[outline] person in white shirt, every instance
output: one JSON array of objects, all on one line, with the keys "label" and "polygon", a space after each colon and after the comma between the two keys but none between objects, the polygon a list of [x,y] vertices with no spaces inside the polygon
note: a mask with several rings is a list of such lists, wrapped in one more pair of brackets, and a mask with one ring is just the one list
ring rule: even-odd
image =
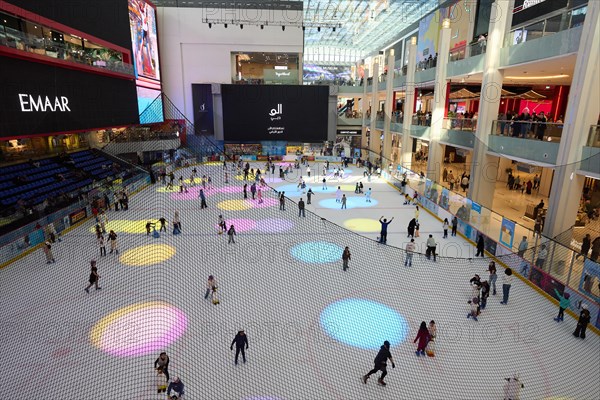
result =
[{"label": "person in white shirt", "polygon": [[548,252],[545,245],[541,245],[541,247],[538,254],[538,257],[535,263],[536,267],[537,267],[543,270],[544,265],[548,254]]},{"label": "person in white shirt", "polygon": [[412,240],[406,245],[406,253],[405,266],[413,267],[412,266],[412,262],[413,254],[415,250],[416,245],[415,247],[414,239],[410,239]]},{"label": "person in white shirt", "polygon": [[432,235],[430,234],[428,239],[427,240],[426,244],[427,244],[426,256],[429,260],[431,258],[431,254],[433,254],[433,260],[435,263],[436,259],[436,247],[437,245]]},{"label": "person in white shirt", "polygon": [[342,191],[340,186],[338,186],[336,193],[336,202],[340,203],[342,198]]},{"label": "person in white shirt", "polygon": [[216,278],[212,275],[211,274],[208,278],[206,286],[206,290],[204,298],[208,300],[209,295],[211,295],[211,301],[212,299],[212,293],[217,290],[217,285]]},{"label": "person in white shirt", "polygon": [[310,178],[311,174],[311,171],[310,166],[307,166],[306,171],[308,177]]},{"label": "person in white shirt", "polygon": [[509,267],[505,271],[505,275],[502,276],[502,280],[503,286],[502,284],[503,294],[503,301],[500,303],[506,305],[508,302],[509,294],[511,286],[513,280],[512,271]]}]

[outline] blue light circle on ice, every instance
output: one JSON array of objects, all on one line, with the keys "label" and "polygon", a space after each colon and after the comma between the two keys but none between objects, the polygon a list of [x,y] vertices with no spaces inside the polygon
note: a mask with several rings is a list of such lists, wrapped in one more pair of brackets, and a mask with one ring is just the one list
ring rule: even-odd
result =
[{"label": "blue light circle on ice", "polygon": [[309,263],[328,263],[337,261],[341,259],[344,250],[341,246],[327,242],[307,242],[294,246],[291,250],[291,255],[298,260]]},{"label": "blue light circle on ice", "polygon": [[[379,202],[375,199],[371,199],[371,202],[367,202],[365,196],[352,196],[347,198],[346,207],[347,209],[362,208],[367,208],[376,206]],[[333,209],[341,209],[341,202],[336,202],[336,198],[331,198],[319,201],[319,206],[324,208]],[[335,190],[332,192],[335,193]]]},{"label": "blue light circle on ice", "polygon": [[366,349],[379,349],[385,340],[389,341],[392,346],[402,343],[405,339],[409,329],[407,321],[395,310],[383,304],[373,301],[362,299],[346,299],[332,303],[323,310],[320,317],[320,325],[324,332],[335,340],[351,346]]},{"label": "blue light circle on ice", "polygon": [[[285,196],[289,198],[298,197],[306,197],[302,189],[298,187],[297,183],[295,184],[289,184],[280,186],[276,188],[275,188],[279,195],[282,191],[285,192]],[[305,193],[308,188],[304,191]]]}]

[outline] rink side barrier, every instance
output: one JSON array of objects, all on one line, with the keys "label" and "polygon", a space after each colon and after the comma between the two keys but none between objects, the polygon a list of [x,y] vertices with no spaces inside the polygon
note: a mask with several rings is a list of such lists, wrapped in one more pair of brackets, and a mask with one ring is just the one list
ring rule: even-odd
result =
[{"label": "rink side barrier", "polygon": [[[559,301],[516,271],[514,267],[511,267],[488,251],[486,245],[485,253],[498,264],[505,268],[511,268],[515,276],[556,305],[558,307]],[[587,302],[595,307],[590,307],[589,311],[592,318],[587,326],[590,330],[600,336],[600,313],[599,306],[595,301],[580,293],[576,289],[565,286],[565,288],[569,288],[569,294],[575,292],[581,297],[587,300]],[[478,232],[486,238],[493,240],[486,235],[480,232],[475,228],[459,219],[459,223],[457,232],[461,237],[474,246],[476,246],[475,242],[464,234],[464,226],[467,225],[474,231]],[[428,208],[426,202],[422,202],[422,197],[418,193],[417,201],[420,207],[442,223],[444,221],[437,214]],[[387,177],[388,173],[384,172],[382,176],[386,183],[398,191],[402,194],[402,190],[396,184],[389,181]],[[405,193],[412,197],[416,191],[407,184],[405,187]],[[579,316],[568,307],[565,311],[577,321]],[[496,248],[501,247],[512,253],[511,249],[507,249],[502,243],[496,242]],[[455,216],[447,210],[443,210],[451,216]],[[522,261],[529,263],[526,259]],[[596,309],[596,313],[592,312]],[[429,203],[429,200],[425,198]]]},{"label": "rink side barrier", "polygon": [[[64,208],[30,223],[25,226],[4,235],[0,238],[0,269],[1,269],[26,256],[41,248],[44,242],[48,239],[46,229],[52,223],[59,237],[78,227],[92,218],[91,207],[89,203],[83,201]],[[126,189],[131,197],[144,189],[150,184],[150,179],[149,175],[143,175],[129,179],[119,186]],[[41,228],[35,229],[38,224]]]}]

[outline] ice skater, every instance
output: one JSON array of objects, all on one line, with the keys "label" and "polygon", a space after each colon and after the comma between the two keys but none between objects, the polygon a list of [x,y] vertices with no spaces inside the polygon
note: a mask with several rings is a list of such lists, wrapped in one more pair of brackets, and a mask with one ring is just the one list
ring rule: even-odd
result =
[{"label": "ice skater", "polygon": [[322,181],[322,188],[323,190],[327,190],[326,180],[325,176]]},{"label": "ice skater", "polygon": [[248,345],[248,339],[244,331],[245,330],[239,330],[232,342],[230,346],[230,350],[233,350],[233,345],[236,344],[235,365],[239,364],[238,363],[238,359],[240,352],[242,355],[242,359],[244,363],[246,363],[245,350],[247,350],[249,346]]},{"label": "ice skater", "polygon": [[455,215],[452,219],[452,225],[451,236],[456,236],[457,234],[457,230],[458,220],[456,216]]},{"label": "ice skater", "polygon": [[469,305],[469,313],[467,314],[467,318],[472,318],[476,321],[478,321],[477,315],[478,315],[479,302],[479,298],[478,297],[474,297],[466,303],[470,304]]},{"label": "ice skater", "polygon": [[436,262],[436,249],[437,245],[432,235],[430,234],[428,238],[426,243],[427,247],[426,252],[426,256],[428,260],[431,259],[431,255],[433,255],[433,261]]},{"label": "ice skater", "polygon": [[509,302],[508,301],[510,290],[512,283],[513,278],[512,274],[512,270],[510,268],[506,268],[505,273],[502,280],[503,286],[502,285],[503,291],[503,300],[499,303],[505,305]]},{"label": "ice skater", "polygon": [[[372,190],[370,187],[365,194],[366,198],[366,202],[371,203],[371,200]],[[359,190],[360,192],[360,188],[359,186]]]},{"label": "ice skater", "polygon": [[492,291],[492,295],[496,295],[497,293],[496,288],[497,272],[496,268],[495,263],[494,261],[491,261],[488,266],[489,276],[489,283]]},{"label": "ice skater", "polygon": [[384,379],[387,374],[387,360],[389,359],[393,368],[395,368],[395,364],[389,349],[390,349],[390,342],[386,340],[380,349],[374,360],[374,368],[361,378],[365,385],[371,375],[381,371],[381,375],[377,382],[382,386],[386,386]]},{"label": "ice skater", "polygon": [[590,321],[590,313],[587,304],[582,304],[582,309],[578,320],[576,329],[572,336],[579,337],[585,340],[587,326]]},{"label": "ice skater", "polygon": [[207,208],[206,198],[203,189],[200,189],[199,192],[199,197],[201,200],[201,209]]},{"label": "ice skater", "polygon": [[307,196],[307,205],[309,205],[311,204],[311,200],[312,196],[314,193],[311,188],[309,188],[306,194]]},{"label": "ice skater", "polygon": [[446,239],[448,238],[448,234],[449,222],[447,218],[445,218],[443,222],[443,229],[444,235],[443,233],[443,238]]},{"label": "ice skater", "polygon": [[250,190],[253,201],[254,200],[256,195],[257,187],[256,189],[256,184],[253,182],[250,187]]},{"label": "ice skater", "polygon": [[97,242],[100,250],[100,256],[106,256],[106,247],[104,237],[105,236],[101,235],[97,238]]},{"label": "ice skater", "polygon": [[228,244],[235,244],[234,236],[236,235],[236,232],[233,224],[232,224],[227,232],[227,233],[229,240],[228,239]]},{"label": "ice skater", "polygon": [[164,217],[161,217],[159,220],[160,224],[160,228],[159,230],[161,233],[164,229],[165,233],[167,231],[166,226],[167,221],[166,220]]},{"label": "ice skater", "polygon": [[347,199],[345,194],[343,194],[341,200],[341,209],[347,209]]},{"label": "ice skater", "polygon": [[247,187],[248,186],[247,183],[244,183],[243,188],[243,198],[246,199],[248,198]]},{"label": "ice skater", "polygon": [[429,333],[426,322],[422,321],[416,337],[413,342],[414,343],[418,342],[416,353],[416,356],[425,355],[425,349],[428,343],[430,338]]},{"label": "ice skater", "polygon": [[554,291],[559,301],[559,311],[558,316],[554,319],[556,322],[560,322],[564,320],[564,310],[569,308],[570,304],[570,294],[565,292],[562,296],[559,291],[555,288]]},{"label": "ice skater", "polygon": [[302,198],[301,197],[298,203],[299,217],[305,217],[305,204]]},{"label": "ice skater", "polygon": [[285,211],[285,193],[286,192],[282,191],[279,196],[279,210],[281,211]]},{"label": "ice skater", "polygon": [[342,254],[343,266],[343,271],[345,271],[349,268],[348,265],[348,264],[351,259],[351,254],[348,246],[346,246]]},{"label": "ice skater", "polygon": [[382,216],[379,221],[381,225],[380,238],[379,242],[383,244],[387,244],[387,233],[388,225],[393,221],[394,217],[393,217],[388,221]]},{"label": "ice skater", "polygon": [[213,275],[209,275],[206,286],[206,291],[204,297],[204,299],[208,299],[210,295],[212,301],[212,293],[213,295],[217,288],[217,283],[216,279]]},{"label": "ice skater", "polygon": [[102,233],[106,233],[106,226],[108,222],[108,218],[104,211],[105,210],[101,210],[98,216],[98,220],[102,231]]},{"label": "ice skater", "polygon": [[[179,211],[175,210],[173,220],[174,232],[176,227],[179,232],[177,233],[181,233],[181,223],[180,218]],[[175,232],[174,233],[175,235]]]},{"label": "ice skater", "polygon": [[342,195],[342,191],[340,186],[339,185],[336,191],[336,202],[341,203]]},{"label": "ice skater", "polygon": [[100,277],[98,273],[95,260],[92,260],[90,264],[91,264],[91,269],[89,279],[89,285],[84,289],[88,294],[91,287],[91,286],[95,286],[95,290],[99,290],[102,288],[98,286],[98,284]]},{"label": "ice skater", "polygon": [[416,221],[413,217],[409,223],[407,230],[408,232],[407,238],[408,237],[414,238],[415,234]]},{"label": "ice skater", "polygon": [[159,371],[163,373],[165,377],[167,382],[169,381],[169,371],[168,373],[169,358],[166,352],[162,352],[159,356],[155,361],[154,364],[154,368],[158,371]]},{"label": "ice skater", "polygon": [[220,235],[226,232],[227,230],[226,222],[225,221],[223,216],[221,215],[219,215],[218,220],[218,234]]},{"label": "ice skater", "polygon": [[115,230],[110,230],[110,232],[108,236],[108,241],[110,241],[110,253],[111,255],[114,251],[117,255],[119,253],[117,245],[117,234],[113,231]]},{"label": "ice skater", "polygon": [[480,257],[484,257],[484,253],[485,245],[483,235],[480,234],[477,241],[477,247],[476,245],[477,251],[475,257],[482,256]]},{"label": "ice skater", "polygon": [[259,204],[263,203],[263,198],[262,191],[261,187],[258,187],[257,190],[257,199]]},{"label": "ice skater", "polygon": [[[169,385],[167,391],[167,396],[171,396],[168,398],[171,400],[180,400],[184,394],[184,385],[181,380],[177,377],[175,377]],[[171,391],[173,391],[173,395],[171,395]]]},{"label": "ice skater", "polygon": [[407,266],[412,267],[412,262],[413,256],[415,249],[416,245],[415,247],[414,239],[411,238],[410,242],[406,244],[406,255],[405,264],[403,265]]}]

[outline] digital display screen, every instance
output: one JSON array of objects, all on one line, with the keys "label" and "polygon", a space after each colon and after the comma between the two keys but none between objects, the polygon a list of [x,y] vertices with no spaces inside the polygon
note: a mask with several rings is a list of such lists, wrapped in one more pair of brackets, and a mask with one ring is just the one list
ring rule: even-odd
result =
[{"label": "digital display screen", "polygon": [[[156,13],[155,9],[149,4],[142,0],[129,0],[129,18],[132,42],[133,56],[136,78],[143,81],[143,78],[160,81],[160,72]],[[142,83],[138,82],[138,85]]]},{"label": "digital display screen", "polygon": [[0,61],[0,88],[0,137],[11,137],[72,131],[133,124],[139,123],[136,88],[134,80],[121,79],[12,58],[2,57]]},{"label": "digital display screen", "polygon": [[221,85],[223,112],[224,137],[225,141],[243,141],[281,140],[310,143],[315,143],[327,140],[329,86],[277,85]]},{"label": "digital display screen", "polygon": [[151,89],[140,86],[137,86],[138,110],[140,117],[140,124],[158,123],[164,121],[163,104],[160,90]]}]

